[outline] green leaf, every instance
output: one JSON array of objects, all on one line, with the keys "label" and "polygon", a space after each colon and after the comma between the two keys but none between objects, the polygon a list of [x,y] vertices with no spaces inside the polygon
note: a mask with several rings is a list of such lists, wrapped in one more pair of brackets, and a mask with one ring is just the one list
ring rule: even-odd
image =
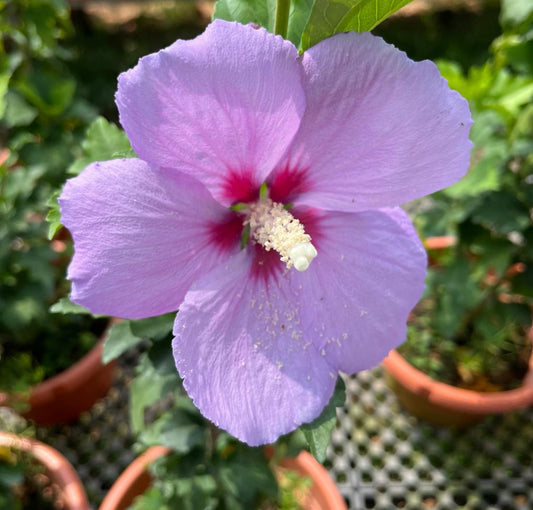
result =
[{"label": "green leaf", "polygon": [[8,84],[12,73],[6,72],[2,72],[0,75],[0,118],[2,118],[4,114],[6,107],[6,102],[5,97],[7,93],[8,89]]},{"label": "green leaf", "polygon": [[70,105],[76,88],[76,83],[74,79],[66,77],[64,69],[58,69],[46,64],[33,61],[31,71],[24,81],[20,81],[15,84],[15,89],[19,92],[32,104],[45,115],[50,116],[58,116]]},{"label": "green leaf", "polygon": [[[51,313],[74,314],[90,314],[90,311],[81,306],[74,303],[67,297],[63,297],[49,308]],[[97,317],[103,317],[101,316],[94,316]]]},{"label": "green leaf", "polygon": [[174,321],[176,316],[175,312],[149,318],[136,320],[131,320],[130,323],[131,330],[133,334],[141,338],[160,339],[166,337],[172,330]]},{"label": "green leaf", "polygon": [[179,409],[173,409],[172,411],[165,413],[143,431],[139,438],[142,443],[147,446],[160,445],[170,448],[175,452],[181,454],[185,454],[189,452],[194,448],[203,444],[206,440],[205,435],[207,431],[186,412]]},{"label": "green leaf", "polygon": [[61,218],[59,206],[57,199],[60,194],[60,191],[56,191],[49,199],[46,204],[49,208],[48,212],[46,216],[46,220],[49,224],[48,235],[48,239],[51,240],[62,226],[61,222]]},{"label": "green leaf", "polygon": [[456,183],[442,191],[445,196],[455,199],[461,199],[476,196],[488,191],[495,191],[501,188],[501,177],[503,165],[508,157],[508,148],[507,144],[500,134],[504,127],[501,116],[493,111],[485,111],[476,115],[474,124],[471,131],[470,136],[475,145],[471,155],[471,165],[466,176]]},{"label": "green leaf", "polygon": [[104,341],[103,354],[102,358],[104,363],[108,363],[118,357],[130,348],[136,345],[142,341],[143,337],[139,337],[132,333],[130,326],[130,321],[125,320],[114,323],[109,329]]},{"label": "green leaf", "polygon": [[218,0],[215,5],[215,10],[213,15],[213,19],[221,19],[229,21],[237,21],[243,24],[254,23],[263,27],[272,32],[274,27],[275,5],[275,0],[269,0],[258,2],[255,0]]},{"label": "green leaf", "polygon": [[[437,299],[436,309],[439,309],[434,318],[435,326],[442,337],[448,339],[454,338],[460,331],[465,315],[479,303],[484,295],[473,275],[473,269],[470,263],[463,258],[457,258],[447,266],[433,273],[434,277],[434,286],[432,290]],[[479,278],[485,275],[478,275]]]},{"label": "green leaf", "polygon": [[[255,0],[218,0],[215,5],[215,11],[212,19],[223,19],[229,21],[237,21],[243,24],[254,23],[260,25],[273,33],[274,29],[276,0],[269,0],[258,2]],[[302,34],[310,14],[313,0],[292,0],[290,6],[287,39],[291,41],[296,47],[299,47]]]},{"label": "green leaf", "polygon": [[5,104],[5,108],[4,115],[2,120],[8,128],[19,126],[25,126],[31,124],[38,114],[38,110],[27,102],[19,93],[9,90],[4,98]]},{"label": "green leaf", "polygon": [[336,424],[336,408],[344,405],[345,401],[345,384],[341,377],[338,377],[334,393],[329,402],[320,415],[312,423],[305,424],[300,427],[308,443],[312,455],[320,462],[324,462],[327,448],[330,442],[331,433]]},{"label": "green leaf", "polygon": [[301,49],[304,50],[337,33],[349,31],[355,31],[360,32],[369,31],[399,9],[412,1],[410,0],[315,0],[307,23],[302,36]]},{"label": "green leaf", "polygon": [[68,169],[68,173],[76,175],[80,173],[89,163],[97,161],[104,161],[118,158],[135,156],[125,133],[114,124],[109,122],[102,117],[98,117],[89,127],[82,145],[84,155],[73,163]]},{"label": "green leaf", "polygon": [[234,454],[227,458],[218,458],[217,468],[226,508],[232,508],[245,510],[256,507],[257,502],[264,496],[274,499],[278,497],[278,487],[275,477],[261,448],[238,447]]},{"label": "green leaf", "polygon": [[498,234],[507,234],[514,231],[520,231],[526,229],[531,223],[529,212],[512,193],[502,191],[486,195],[484,199],[472,213],[472,221],[478,224],[482,225]]},{"label": "green leaf", "polygon": [[179,378],[177,372],[162,375],[156,371],[151,361],[147,355],[143,355],[137,367],[138,376],[133,381],[130,388],[130,417],[132,429],[134,433],[140,433],[144,428],[144,411],[146,407],[154,403],[165,396],[170,392],[179,390],[180,386]]}]

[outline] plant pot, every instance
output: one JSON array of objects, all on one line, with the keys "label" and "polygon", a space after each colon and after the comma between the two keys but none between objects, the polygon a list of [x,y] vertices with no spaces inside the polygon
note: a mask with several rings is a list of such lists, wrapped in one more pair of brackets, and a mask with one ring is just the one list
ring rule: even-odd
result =
[{"label": "plant pot", "polygon": [[[436,381],[414,367],[396,351],[392,350],[382,363],[389,383],[402,405],[414,415],[436,425],[452,427],[462,427],[476,422],[488,415],[495,414],[501,414],[533,405],[533,352],[530,358],[529,369],[520,388],[504,391],[487,393],[464,389]],[[443,236],[426,239],[424,243],[426,249],[435,251],[453,247],[457,241],[454,236]],[[515,274],[518,270],[516,265],[507,270],[509,274]],[[530,328],[528,334],[529,341],[533,344],[533,328]],[[433,263],[430,253],[429,264]]]},{"label": "plant pot", "polygon": [[[132,504],[134,499],[145,492],[152,482],[152,478],[147,469],[153,461],[169,452],[167,448],[159,446],[150,448],[131,463],[115,482],[101,504],[99,510],[125,510]],[[346,504],[326,470],[307,452],[302,452],[295,458],[286,458],[281,461],[280,466],[295,471],[303,476],[308,477],[313,481],[303,504],[304,510],[346,510]]]},{"label": "plant pot", "polygon": [[[407,362],[398,352],[393,350],[382,363],[385,369],[390,384],[402,405],[414,415],[436,425],[452,427],[462,427],[478,421],[487,415],[496,414],[501,414],[527,407],[533,404],[533,354],[530,359],[528,371],[521,387],[512,390],[486,393],[463,389],[433,380]],[[533,343],[533,327],[529,332],[529,338]]]},{"label": "plant pot", "polygon": [[44,467],[51,483],[59,489],[59,496],[63,505],[66,510],[89,510],[89,504],[82,484],[76,472],[70,463],[56,450],[36,440],[25,438],[4,432],[0,432],[0,447],[5,447],[29,454],[33,458]]},{"label": "plant pot", "polygon": [[62,372],[38,384],[31,389],[28,397],[0,393],[0,405],[8,405],[18,403],[29,403],[29,409],[21,414],[26,418],[31,419],[41,425],[48,425],[68,423],[76,420],[81,413],[91,408],[95,402],[104,396],[111,386],[116,363],[112,362],[104,366],[102,361],[103,337],[84,357]]}]

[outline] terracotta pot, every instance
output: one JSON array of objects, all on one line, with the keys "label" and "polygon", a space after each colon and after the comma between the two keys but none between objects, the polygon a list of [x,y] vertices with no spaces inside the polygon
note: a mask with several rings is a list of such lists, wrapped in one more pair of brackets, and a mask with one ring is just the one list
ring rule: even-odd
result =
[{"label": "terracotta pot", "polygon": [[[63,424],[76,420],[81,413],[91,408],[95,402],[104,396],[111,386],[116,363],[114,362],[104,365],[102,361],[103,338],[81,359],[64,371],[36,385],[30,390],[29,399],[29,410],[23,413],[23,416],[41,425]],[[0,405],[8,405],[17,402],[27,403],[29,398],[0,393]]]},{"label": "terracotta pot", "polygon": [[[409,411],[416,416],[437,425],[461,427],[475,422],[490,414],[501,414],[527,407],[533,404],[533,354],[530,359],[528,372],[521,387],[506,391],[486,393],[463,389],[433,380],[410,364],[396,351],[391,351],[387,358],[382,362],[388,376],[389,381],[401,404]],[[533,327],[529,332],[529,338],[533,343]]]},{"label": "terracotta pot", "polygon": [[66,510],[89,510],[89,504],[82,484],[76,472],[70,463],[56,450],[36,440],[25,438],[4,432],[0,432],[0,447],[5,447],[27,453],[33,457],[36,461],[44,467],[51,481],[59,490],[59,496]]},{"label": "terracotta pot", "polygon": [[[393,350],[383,362],[389,384],[395,392],[401,404],[414,415],[436,425],[461,427],[475,422],[490,414],[500,414],[526,407],[533,404],[533,352],[529,364],[529,370],[524,379],[522,387],[513,390],[487,393],[463,389],[434,380],[408,363],[397,351]],[[440,250],[452,247],[456,244],[457,240],[454,236],[443,236],[425,239],[424,244],[427,250]],[[521,270],[516,264],[508,270],[509,275],[515,274]],[[533,327],[528,332],[529,339],[533,344]],[[430,266],[432,260],[430,255]]]},{"label": "terracotta pot", "polygon": [[[308,477],[312,480],[312,484],[307,495],[303,506],[305,510],[346,510],[346,504],[326,470],[307,452],[302,452],[295,458],[287,458],[282,460],[280,466],[297,472],[303,476]],[[150,448],[131,463],[115,482],[101,504],[99,510],[126,510],[137,496],[143,494],[150,485],[152,480],[147,468],[153,461],[169,452],[167,448],[158,446]]]}]

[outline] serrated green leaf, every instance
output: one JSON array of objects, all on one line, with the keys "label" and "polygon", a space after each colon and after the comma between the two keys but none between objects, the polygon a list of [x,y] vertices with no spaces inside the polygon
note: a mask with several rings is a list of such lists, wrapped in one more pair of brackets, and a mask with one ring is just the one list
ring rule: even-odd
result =
[{"label": "serrated green leaf", "polygon": [[67,171],[69,174],[76,175],[80,173],[89,163],[94,162],[126,157],[135,157],[135,153],[132,149],[125,133],[114,124],[109,122],[102,117],[98,117],[88,128],[84,141],[82,142],[83,156],[74,161]]},{"label": "serrated green leaf", "polygon": [[124,320],[119,322],[114,323],[108,331],[104,341],[103,353],[102,357],[105,364],[117,358],[127,350],[141,342],[143,338],[132,333],[130,326],[130,321]]},{"label": "serrated green leaf", "polygon": [[371,30],[399,9],[412,1],[410,0],[315,0],[307,23],[302,34],[301,49],[304,50],[337,33],[349,31],[363,32]]},{"label": "serrated green leaf", "polygon": [[300,427],[307,441],[311,454],[320,462],[324,462],[327,448],[330,442],[331,433],[336,424],[336,408],[344,405],[345,401],[345,383],[339,375],[334,392],[329,402],[322,412],[319,417],[309,424],[305,424]]},{"label": "serrated green leaf", "polygon": [[46,204],[49,208],[48,212],[46,216],[46,220],[49,225],[48,232],[48,239],[51,240],[62,226],[61,222],[61,218],[59,206],[57,199],[61,191],[56,191],[49,199]]}]

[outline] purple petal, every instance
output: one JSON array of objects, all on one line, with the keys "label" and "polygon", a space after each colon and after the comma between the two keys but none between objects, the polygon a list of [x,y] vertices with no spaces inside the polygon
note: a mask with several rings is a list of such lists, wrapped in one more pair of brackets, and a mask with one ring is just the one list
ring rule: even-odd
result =
[{"label": "purple petal", "polygon": [[[63,223],[71,232],[74,240],[75,252],[67,277],[72,281],[72,300],[86,307],[92,312],[130,318],[140,318],[177,310],[192,282],[209,271],[239,249],[239,232],[227,228],[231,222],[227,211],[214,200],[204,186],[191,177],[175,172],[154,171],[144,161],[136,159],[118,159],[89,165],[79,176],[67,182],[59,199]],[[220,238],[220,231],[225,232],[225,237]]]},{"label": "purple petal", "polygon": [[287,165],[278,168],[277,174],[291,173],[299,176],[298,185],[301,193],[296,202],[331,210],[355,211],[398,205],[414,198],[431,193],[457,181],[467,170],[471,145],[468,135],[472,120],[467,101],[449,87],[432,62],[413,62],[402,52],[369,33],[358,34],[350,32],[326,39],[307,51],[303,58],[307,107],[301,127],[292,146]]},{"label": "purple petal", "polygon": [[184,380],[184,386],[196,405],[206,417],[241,440],[253,445],[269,443],[318,416],[331,397],[337,376],[306,335],[306,324],[299,319],[303,309],[300,299],[288,285],[279,285],[275,278],[268,280],[253,277],[253,257],[244,250],[223,267],[216,268],[212,273],[197,282],[187,295],[175,322],[173,348],[177,368]]},{"label": "purple petal", "polygon": [[301,289],[301,295],[308,297],[306,306],[302,306],[301,320],[305,325],[307,336],[313,339],[317,348],[335,370],[351,373],[370,368],[378,363],[394,348],[404,341],[408,315],[423,293],[426,268],[426,254],[407,215],[399,208],[354,213],[332,212],[325,213],[316,220],[311,232],[318,254],[306,272],[293,274],[292,287]]},{"label": "purple petal", "polygon": [[215,20],[202,35],[191,41],[178,41],[166,49],[141,59],[136,67],[120,75],[116,99],[120,114],[120,119],[137,154],[153,165],[175,169],[192,175],[204,183],[214,196],[225,205],[254,198],[260,185],[285,153],[299,126],[305,105],[305,98],[301,82],[301,72],[297,51],[292,44],[261,29]]}]

